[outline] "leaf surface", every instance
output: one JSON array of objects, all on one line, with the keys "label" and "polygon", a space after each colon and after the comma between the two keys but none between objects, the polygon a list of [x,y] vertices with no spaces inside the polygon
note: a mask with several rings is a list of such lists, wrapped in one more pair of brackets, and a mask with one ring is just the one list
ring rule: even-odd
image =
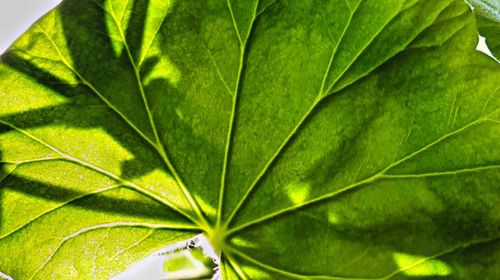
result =
[{"label": "leaf surface", "polygon": [[[67,0],[39,21],[4,54],[0,66],[0,270],[16,279],[79,278],[111,278],[158,249],[205,233],[214,248],[222,253],[220,271],[223,279],[405,279],[415,278],[494,279],[500,266],[500,197],[499,192],[500,144],[500,65],[476,50],[477,30],[473,14],[463,0],[424,1],[412,0],[247,1]],[[489,35],[487,40],[495,42],[497,35]]]},{"label": "leaf surface", "polygon": [[478,28],[479,34],[485,37],[487,46],[494,56],[498,59],[500,56],[500,12],[500,2],[492,0],[473,0],[469,3],[475,8],[474,10]]}]

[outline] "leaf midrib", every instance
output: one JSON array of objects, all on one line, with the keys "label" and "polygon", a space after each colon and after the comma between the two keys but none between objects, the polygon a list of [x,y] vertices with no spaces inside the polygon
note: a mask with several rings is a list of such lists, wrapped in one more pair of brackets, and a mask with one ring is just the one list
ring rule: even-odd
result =
[{"label": "leaf midrib", "polygon": [[255,5],[250,25],[248,34],[244,41],[242,39],[235,19],[230,0],[226,0],[227,4],[232,20],[234,28],[240,44],[240,51],[238,72],[236,78],[234,93],[232,95],[232,105],[228,131],[226,138],[226,142],[222,170],[220,178],[219,199],[216,216],[216,227],[220,226],[222,216],[224,197],[225,185],[227,177],[227,173],[230,151],[232,145],[233,133],[235,122],[239,91],[241,91],[241,82],[247,51],[247,46],[248,40],[252,33],[254,23],[257,17],[257,12],[260,1],[259,0],[255,1]]},{"label": "leaf midrib", "polygon": [[[327,89],[326,91],[324,90],[331,68],[335,56],[336,56],[338,48],[343,41],[346,33],[350,26],[351,21],[363,0],[360,0],[354,8],[351,8],[348,4],[350,11],[350,15],[337,42],[333,48],[330,57],[329,62],[323,75],[322,83],[316,97],[309,108],[306,112],[294,127],[264,166],[259,173],[246,190],[244,194],[233,210],[225,223],[225,227],[228,228],[231,222],[248,198],[259,182],[265,175],[275,161],[299,130],[312,115],[317,106],[331,94],[330,91],[335,85],[344,75],[350,67],[360,56],[373,41],[387,26],[393,19],[404,10],[400,9],[369,39],[367,43],[350,62],[344,70]],[[413,6],[410,6],[406,8],[407,10]]]},{"label": "leaf midrib", "polygon": [[[363,0],[360,0],[353,10],[349,7],[351,11],[351,15],[337,43],[334,47],[326,70],[323,76],[322,84],[318,95],[310,107],[278,148],[271,158],[267,162],[246,191],[231,214],[228,220],[226,221],[225,226],[227,228],[238,212],[249,197],[251,193],[270,168],[271,166],[308,118],[312,117],[315,108],[324,100],[331,95],[340,91],[364,77],[376,69],[382,64],[379,63],[358,78],[339,88],[334,90],[335,85],[340,81],[350,68],[361,55],[373,42],[380,33],[399,15],[403,12],[415,6],[417,2],[398,10],[366,43],[344,69],[341,73],[327,89],[326,91],[323,91],[326,83],[330,68],[339,45],[341,44],[345,34],[349,28],[352,18]],[[406,48],[420,33],[416,33],[416,35],[408,39],[402,47],[394,52],[386,61]],[[440,13],[436,13],[433,19],[429,23],[428,25],[422,27],[423,30],[432,25],[438,17]],[[443,8],[441,12],[451,5],[451,3]]]},{"label": "leaf midrib", "polygon": [[[271,157],[266,163],[262,169],[247,189],[242,197],[238,202],[236,206],[231,213],[226,221],[224,225],[227,229],[239,210],[248,198],[248,197],[253,190],[261,179],[266,173],[272,164],[276,159],[284,148],[293,137],[321,100],[321,96],[323,92],[324,86],[326,82],[331,65],[337,49],[340,44],[353,16],[356,11],[351,11],[351,14],[337,43],[332,49],[332,52],[326,69],[323,76],[322,83],[320,87],[319,92],[317,96],[310,107],[299,121],[287,136],[282,143]],[[356,8],[359,6],[362,0],[360,0]]]}]

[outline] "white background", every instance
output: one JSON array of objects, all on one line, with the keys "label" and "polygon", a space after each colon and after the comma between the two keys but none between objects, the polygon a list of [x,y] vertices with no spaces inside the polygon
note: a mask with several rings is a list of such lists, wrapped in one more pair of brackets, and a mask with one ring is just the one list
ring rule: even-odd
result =
[{"label": "white background", "polygon": [[58,4],[61,0],[0,0],[0,54],[4,52],[10,44],[29,28],[36,20]]}]

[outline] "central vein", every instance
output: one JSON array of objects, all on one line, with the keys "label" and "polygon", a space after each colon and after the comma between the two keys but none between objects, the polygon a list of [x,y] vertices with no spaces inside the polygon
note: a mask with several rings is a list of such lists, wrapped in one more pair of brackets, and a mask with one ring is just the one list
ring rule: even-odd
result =
[{"label": "central vein", "polygon": [[233,135],[234,126],[235,124],[237,103],[238,99],[238,94],[241,90],[241,86],[242,74],[247,51],[247,42],[253,28],[253,24],[257,16],[257,10],[259,5],[259,1],[256,1],[252,18],[247,36],[243,40],[242,38],[237,25],[231,5],[230,0],[227,0],[228,7],[233,23],[236,34],[239,42],[240,48],[239,67],[234,90],[232,97],[232,106],[231,113],[226,141],[225,152],[221,175],[219,199],[217,214],[216,228],[221,224],[223,202],[229,157]]}]

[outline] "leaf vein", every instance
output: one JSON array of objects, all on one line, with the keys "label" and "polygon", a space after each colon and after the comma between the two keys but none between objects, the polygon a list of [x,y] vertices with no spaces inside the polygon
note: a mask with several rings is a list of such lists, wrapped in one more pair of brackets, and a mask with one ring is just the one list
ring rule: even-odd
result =
[{"label": "leaf vein", "polygon": [[398,12],[391,16],[387,22],[383,24],[383,25],[367,42],[358,52],[355,56],[349,63],[335,79],[325,92],[328,93],[325,95],[329,95],[333,93],[331,91],[333,88],[337,83],[345,74],[358,59],[362,54],[371,44],[377,37],[377,36],[381,34],[390,23],[402,12],[407,9],[409,9],[419,1],[415,1],[415,3],[414,3],[408,7],[399,10]]},{"label": "leaf vein", "polygon": [[488,166],[483,166],[453,170],[433,172],[416,174],[397,174],[393,175],[391,174],[387,174],[381,175],[381,178],[395,179],[402,178],[400,179],[411,178],[420,178],[433,177],[453,175],[458,175],[464,173],[469,173],[485,171],[499,169],[500,165],[486,165]]},{"label": "leaf vein", "polygon": [[212,62],[220,80],[223,84],[230,95],[233,96],[234,94],[232,90],[230,89],[223,76],[213,55],[211,51],[208,47],[209,46],[205,46],[206,48],[211,61]]},{"label": "leaf vein", "polygon": [[[331,86],[327,95],[330,95],[340,91],[345,88],[353,84],[369,74],[379,67],[381,64],[375,65],[363,73],[357,78],[352,81],[341,86],[333,91],[332,91],[335,85],[340,79],[361,55],[363,51],[367,49],[376,37],[374,37],[364,48],[364,50],[360,53],[355,58],[345,70]],[[404,50],[409,48],[408,47],[418,35],[422,34],[419,33],[414,36],[408,39],[406,43],[402,45],[402,47],[389,56],[386,60],[387,61],[392,57]],[[440,13],[436,13],[434,18],[429,25],[425,26],[422,31],[429,27],[433,25],[435,21],[439,16]],[[467,26],[466,24],[455,31],[453,34],[454,35]],[[405,10],[409,9],[417,3],[409,6],[402,10],[399,14]],[[447,9],[451,4],[443,8],[441,12]],[[398,14],[397,14],[386,24],[389,24]],[[380,33],[384,30],[386,26],[385,25],[379,33]],[[449,38],[445,41],[447,41],[451,38]]]},{"label": "leaf vein", "polygon": [[232,1],[228,0],[226,2],[230,13],[234,29],[235,29],[235,32],[240,43],[240,45],[243,45],[243,41],[239,32],[239,31],[234,14],[232,8],[231,2]]},{"label": "leaf vein", "polygon": [[[29,279],[32,279],[41,272],[52,259],[65,243],[72,239],[84,234],[90,232],[101,229],[113,228],[122,227],[139,227],[155,229],[179,229],[181,228],[176,227],[172,227],[167,225],[157,224],[140,223],[132,222],[116,222],[114,223],[101,224],[85,228],[72,233],[62,238],[61,240],[51,252],[49,255],[41,265],[33,274]],[[182,228],[182,229],[189,230],[194,229],[189,227]]]},{"label": "leaf vein", "polygon": [[116,185],[108,187],[92,192],[86,193],[64,202],[61,204],[46,211],[35,217],[19,227],[1,236],[0,235],[0,240],[1,240],[8,237],[9,236],[14,234],[19,231],[38,220],[47,215],[71,203],[84,198],[101,193],[121,187],[122,186]]},{"label": "leaf vein", "polygon": [[[228,230],[228,235],[231,235],[248,227],[265,222],[266,221],[296,210],[309,206],[313,204],[319,203],[337,196],[359,187],[369,184],[387,176],[386,173],[391,169],[429,149],[447,139],[483,122],[487,121],[487,116],[477,119],[455,130],[445,134],[437,139],[426,145],[414,152],[409,154],[401,159],[390,164],[382,170],[371,176],[362,180],[341,188],[337,190],[293,206],[265,215],[252,221],[250,221]],[[495,111],[490,114],[493,114],[497,111]]]},{"label": "leaf vein", "polygon": [[389,279],[395,276],[400,273],[415,267],[428,261],[456,252],[456,251],[466,249],[466,248],[482,244],[487,243],[493,242],[500,239],[500,235],[489,239],[476,240],[456,246],[444,251],[438,253],[431,256],[425,257],[395,271],[391,273],[384,277],[380,278],[380,280],[384,280]]},{"label": "leaf vein", "polygon": [[228,227],[232,220],[248,198],[251,193],[259,182],[269,170],[271,166],[281,153],[305,122],[310,116],[317,106],[323,99],[322,94],[325,83],[332,64],[333,59],[337,50],[337,48],[340,44],[343,38],[353,16],[359,6],[360,1],[356,7],[356,9],[351,14],[347,22],[343,32],[336,45],[333,49],[330,58],[329,63],[324,73],[322,83],[317,96],[312,103],[312,104],[306,112],[292,130],[287,136],[272,156],[266,163],[263,168],[248,188],[229,217],[225,224],[225,227]]},{"label": "leaf vein", "polygon": [[[206,225],[207,223],[198,205],[181,178],[178,172],[173,165],[158,134],[157,127],[155,123],[153,115],[150,109],[146,94],[142,83],[138,67],[137,66],[132,55],[131,50],[126,40],[124,31],[115,14],[113,6],[111,2],[109,2],[109,6],[110,10],[109,14],[112,18],[118,30],[128,58],[133,70],[138,87],[149,122],[156,142],[153,146],[159,154],[169,170],[170,170],[177,182],[177,185],[190,204],[194,211],[198,215],[199,222]],[[97,5],[100,7],[106,11],[103,6]]]},{"label": "leaf vein", "polygon": [[54,41],[44,29],[37,24],[35,26],[39,29],[50,42],[51,44],[56,50],[61,59],[61,62],[69,69],[89,88],[113,111],[119,115],[126,123],[154,148],[158,149],[155,143],[138,128],[133,122],[129,120],[127,116],[123,113],[116,107],[106,98],[88,81],[72,66],[62,54],[62,52]]},{"label": "leaf vein", "polygon": [[173,204],[163,198],[132,182],[121,178],[117,175],[111,172],[89,163],[72,156],[61,151],[55,147],[24,130],[10,123],[0,119],[0,123],[8,126],[18,131],[29,138],[38,143],[50,149],[61,156],[65,160],[75,163],[115,180],[121,183],[125,186],[135,190],[161,203],[182,215],[192,221],[198,225],[200,225],[199,221],[193,218],[185,212]]},{"label": "leaf vein", "polygon": [[245,260],[258,266],[265,270],[280,274],[284,276],[289,277],[295,279],[302,279],[304,280],[311,279],[338,280],[373,280],[376,278],[359,278],[343,277],[339,277],[323,275],[303,275],[284,270],[261,262],[234,248],[227,249],[233,254],[234,254]]},{"label": "leaf vein", "polygon": [[[259,4],[259,0],[257,0],[254,9],[252,19],[250,24],[248,36],[244,42],[240,42],[240,53],[239,66],[235,88],[233,96],[231,113],[229,122],[229,126],[226,138],[226,142],[224,156],[223,164],[221,174],[219,195],[219,199],[217,211],[217,220],[216,222],[217,226],[221,224],[223,202],[227,172],[230,151],[232,143],[233,133],[235,123],[237,106],[238,100],[238,93],[241,89],[241,78],[244,66],[244,61],[246,57],[247,49],[247,43],[253,29],[254,23],[256,19],[257,15],[257,11]],[[233,15],[229,0],[227,1],[232,17]]]}]

